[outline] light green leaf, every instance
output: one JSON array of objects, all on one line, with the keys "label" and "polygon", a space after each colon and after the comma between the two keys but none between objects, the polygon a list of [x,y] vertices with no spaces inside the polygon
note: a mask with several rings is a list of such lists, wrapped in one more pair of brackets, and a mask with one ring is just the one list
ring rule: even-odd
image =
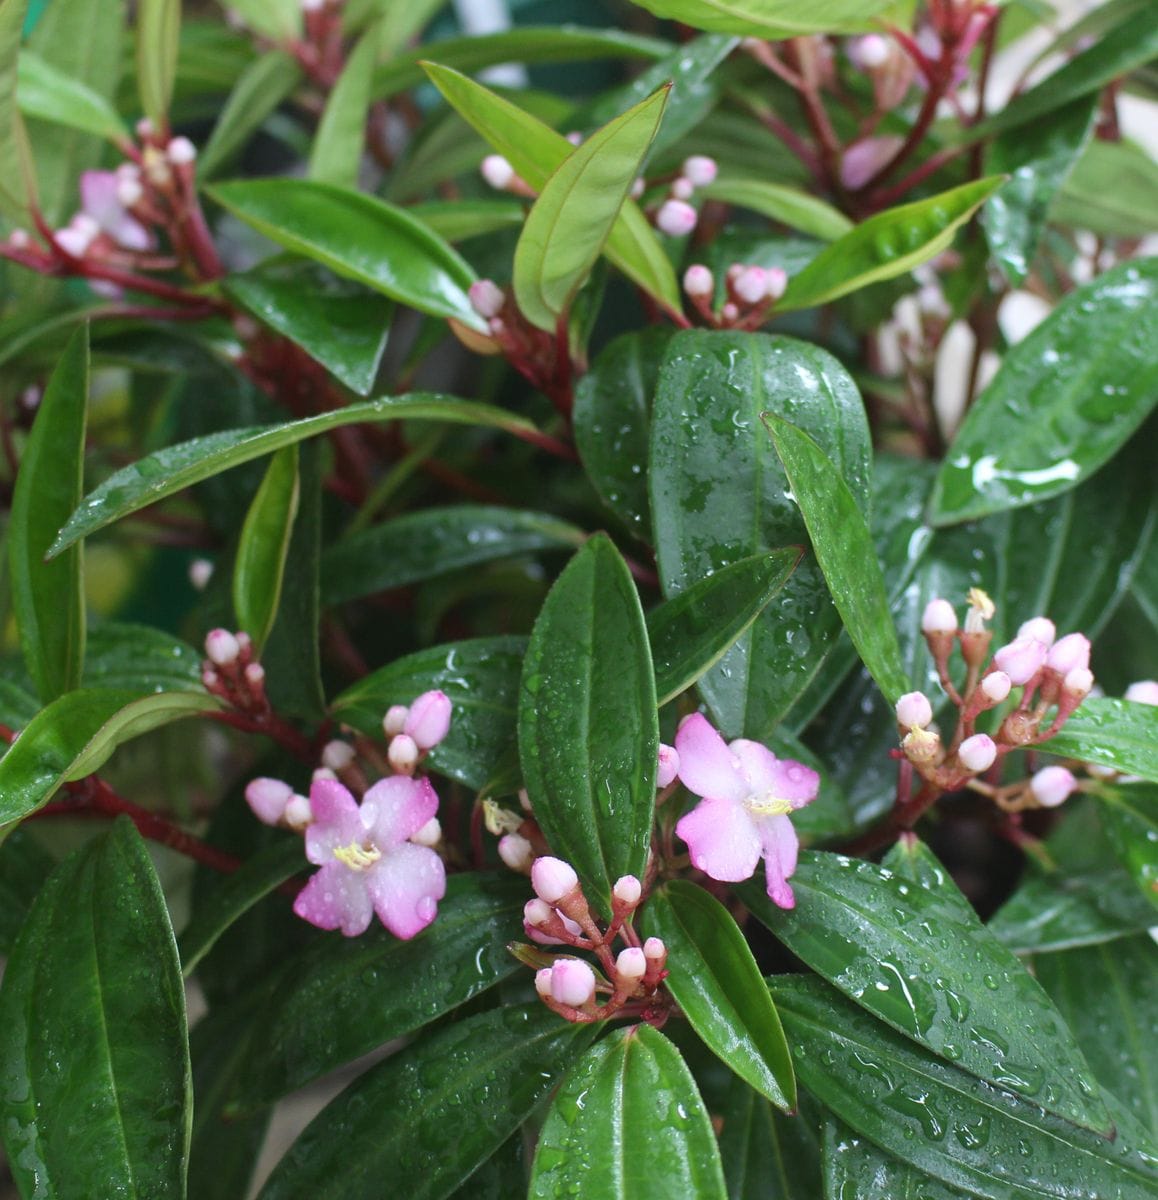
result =
[{"label": "light green leaf", "polygon": [[781,224],[826,241],[833,241],[852,231],[854,225],[845,215],[822,200],[798,189],[761,179],[721,174],[715,181],[700,191],[704,197],[751,210]]},{"label": "light green leaf", "polygon": [[870,18],[890,7],[895,0],[634,0],[642,7],[659,16],[701,29],[747,35],[776,40],[818,33],[844,33],[872,28]]},{"label": "light green leaf", "polygon": [[1041,747],[1049,753],[1110,767],[1124,774],[1138,775],[1151,782],[1158,782],[1158,707],[1112,698],[1088,697],[1058,733]]},{"label": "light green leaf", "polygon": [[14,222],[27,221],[28,189],[25,173],[28,156],[28,149],[18,106],[18,65],[28,0],[0,0],[0,207],[8,218]]},{"label": "light green leaf", "polygon": [[128,130],[113,106],[105,98],[82,81],[65,74],[33,52],[26,50],[20,56],[18,67],[18,98],[21,110],[25,116],[40,119],[106,138],[115,143],[121,143],[129,139]]},{"label": "light green leaf", "polygon": [[168,129],[169,111],[176,74],[181,22],[181,0],[137,0],[137,78],[142,108],[158,130]]},{"label": "light green leaf", "polygon": [[350,54],[339,78],[331,92],[314,138],[306,176],[311,180],[351,188],[356,187],[362,155],[373,74],[379,54],[380,26],[377,22],[364,33]]}]

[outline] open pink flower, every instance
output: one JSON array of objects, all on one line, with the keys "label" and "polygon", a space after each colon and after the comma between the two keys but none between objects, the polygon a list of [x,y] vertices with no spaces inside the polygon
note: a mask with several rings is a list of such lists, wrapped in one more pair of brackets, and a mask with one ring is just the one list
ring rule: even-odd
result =
[{"label": "open pink flower", "polygon": [[445,868],[434,850],[409,841],[436,813],[439,800],[429,780],[396,776],[381,780],[367,791],[360,806],[344,785],[334,780],[316,780],[309,791],[313,820],[306,832],[306,854],[309,861],[321,867],[294,901],[294,912],[321,929],[340,929],[348,938],[365,932],[374,912],[390,932],[402,939],[410,939],[432,922],[445,891]]},{"label": "open pink flower", "polygon": [[121,182],[115,172],[91,170],[82,174],[80,184],[82,211],[94,219],[103,231],[125,250],[142,251],[150,248],[152,240],[148,230],[130,213],[121,200]]},{"label": "open pink flower", "polygon": [[788,814],[816,799],[820,777],[810,768],[792,760],[780,760],[762,744],[741,738],[728,744],[701,714],[693,714],[682,723],[676,735],[680,781],[703,800],[677,823],[676,833],[688,844],[693,864],[713,879],[735,883],[753,876],[761,855],[764,859],[768,896],[779,906],[789,910],[796,900],[787,880],[795,870],[799,842]]}]

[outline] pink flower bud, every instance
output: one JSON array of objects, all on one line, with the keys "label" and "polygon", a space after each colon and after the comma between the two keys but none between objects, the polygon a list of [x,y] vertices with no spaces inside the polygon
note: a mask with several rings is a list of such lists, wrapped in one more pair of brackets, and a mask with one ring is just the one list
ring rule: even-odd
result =
[{"label": "pink flower bud", "polygon": [[729,301],[724,304],[720,311],[720,316],[725,323],[731,323],[736,321],[739,316],[739,307],[733,302]]},{"label": "pink flower bud", "polygon": [[1049,668],[1064,676],[1075,668],[1088,668],[1090,655],[1090,640],[1080,633],[1072,633],[1060,639],[1050,649],[1046,663]]},{"label": "pink flower bud", "polygon": [[985,734],[977,734],[964,740],[958,749],[958,758],[963,767],[972,772],[980,772],[988,769],[996,761],[997,748],[991,737]]},{"label": "pink flower bud", "polygon": [[437,846],[442,837],[441,825],[437,817],[432,817],[412,835],[409,840],[416,845],[427,847]]},{"label": "pink flower bud", "polygon": [[404,733],[410,735],[420,750],[430,750],[444,739],[449,729],[452,712],[452,706],[449,697],[439,689],[421,694],[411,705],[404,727]]},{"label": "pink flower bud", "polygon": [[684,177],[679,177],[671,183],[670,193],[675,199],[685,201],[690,199],[694,193],[695,188],[692,182],[688,179]]},{"label": "pink flower bud", "polygon": [[768,282],[765,269],[758,266],[747,266],[733,281],[733,290],[737,298],[747,304],[752,305],[760,303],[766,299]]},{"label": "pink flower bud", "polygon": [[84,258],[94,238],[77,228],[67,227],[57,231],[54,236],[54,240],[59,248],[73,258]]},{"label": "pink flower bud", "polygon": [[550,923],[555,915],[554,909],[541,899],[536,898],[527,901],[524,907],[524,923],[533,928],[540,928]]},{"label": "pink flower bud", "polygon": [[1017,631],[1017,638],[1033,638],[1041,642],[1048,647],[1052,646],[1056,638],[1056,627],[1053,621],[1043,616],[1037,616],[1023,623]]},{"label": "pink flower bud", "polygon": [[518,799],[523,810],[528,813],[532,812],[532,804],[526,788],[520,788],[518,792]]},{"label": "pink flower bud", "polygon": [[537,971],[535,975],[535,985],[536,991],[540,996],[545,998],[551,996],[552,992],[552,972],[550,968],[544,968]]},{"label": "pink flower bud", "polygon": [[543,856],[535,860],[531,872],[532,885],[537,895],[549,904],[555,903],[573,891],[578,885],[578,877],[570,864],[551,856]]},{"label": "pink flower bud", "polygon": [[313,817],[309,798],[296,793],[291,797],[286,806],[284,816],[286,824],[293,830],[297,832],[302,832],[311,824]]},{"label": "pink flower bud", "polygon": [[1045,644],[1032,637],[1018,638],[997,650],[993,657],[993,661],[996,667],[1007,674],[1012,684],[1022,685],[1028,682],[1044,665],[1049,650]]},{"label": "pink flower bud", "polygon": [[199,558],[191,562],[188,569],[188,576],[191,586],[198,591],[203,591],[211,579],[214,569],[214,565],[209,559]]},{"label": "pink flower bud", "polygon": [[505,295],[501,288],[490,279],[480,279],[469,286],[468,295],[473,309],[479,316],[488,319],[498,316],[505,303]]},{"label": "pink flower bud", "polygon": [[687,235],[695,228],[698,218],[696,210],[683,200],[668,199],[660,206],[655,219],[656,227],[664,234],[674,237],[681,237]]},{"label": "pink flower bud", "polygon": [[192,164],[197,159],[197,151],[195,146],[187,137],[179,136],[172,139],[167,148],[167,156],[170,162],[177,166]]},{"label": "pink flower bud", "polygon": [[693,155],[684,160],[681,170],[682,175],[696,188],[709,186],[716,179],[718,172],[718,164],[713,158],[701,155]]},{"label": "pink flower bud", "polygon": [[26,249],[32,245],[32,238],[26,230],[17,228],[11,231],[8,236],[8,244],[15,249]]},{"label": "pink flower bud", "polygon": [[388,737],[392,737],[403,732],[409,712],[408,706],[402,705],[394,705],[389,708],[383,719],[383,729]]},{"label": "pink flower bud", "polygon": [[415,769],[419,756],[419,749],[413,738],[404,733],[394,737],[388,746],[387,757],[392,769],[401,774],[409,774]]},{"label": "pink flower bud", "polygon": [[677,778],[679,767],[679,756],[674,747],[661,744],[658,751],[657,787],[661,789],[669,786]]},{"label": "pink flower bud", "polygon": [[1036,772],[1030,781],[1030,790],[1035,800],[1043,807],[1051,808],[1059,805],[1078,788],[1077,780],[1071,771],[1064,767],[1055,765],[1046,767]]},{"label": "pink flower bud", "polygon": [[551,996],[560,1004],[578,1008],[587,1004],[593,999],[595,991],[595,976],[591,967],[583,960],[562,958],[556,960],[551,969]]},{"label": "pink flower bud", "polygon": [[647,959],[642,949],[635,947],[628,947],[621,951],[616,960],[616,973],[625,980],[635,980],[643,977],[647,968]]},{"label": "pink flower bud", "polygon": [[662,961],[666,959],[667,953],[665,943],[659,937],[648,937],[644,943],[643,948],[643,953],[649,962]]},{"label": "pink flower bud", "polygon": [[1092,690],[1094,683],[1094,676],[1088,667],[1074,667],[1063,677],[1063,688],[1070,696],[1082,699]]},{"label": "pink flower bud", "polygon": [[492,154],[484,158],[480,166],[480,172],[486,183],[496,190],[504,190],[515,180],[515,172],[513,167],[507,159],[502,156]]},{"label": "pink flower bud", "polygon": [[205,652],[210,661],[219,666],[225,666],[230,665],[236,661],[240,652],[240,646],[234,634],[222,628],[213,629],[205,638]]},{"label": "pink flower bud", "polygon": [[245,799],[258,820],[268,825],[275,826],[281,822],[285,815],[287,805],[293,795],[293,790],[288,783],[274,778],[261,777],[251,780],[247,785],[245,791]]},{"label": "pink flower bud", "polygon": [[929,725],[933,717],[931,703],[924,693],[915,691],[903,695],[896,703],[895,710],[898,724],[907,729],[912,727],[923,728]]},{"label": "pink flower bud", "polygon": [[927,604],[923,614],[921,625],[922,631],[927,634],[947,634],[955,632],[958,627],[958,621],[956,613],[949,601],[941,598],[937,598],[932,600]]},{"label": "pink flower bud", "polygon": [[259,663],[249,663],[245,668],[244,672],[245,680],[252,688],[259,688],[264,684],[265,676],[265,671],[263,666]]},{"label": "pink flower bud", "polygon": [[157,130],[151,119],[145,117],[138,120],[135,127],[138,137],[144,140],[152,138]]},{"label": "pink flower bud", "polygon": [[116,199],[124,208],[129,209],[140,203],[144,194],[143,186],[138,179],[125,178],[117,180],[116,189]]},{"label": "pink flower bud", "polygon": [[498,845],[498,853],[501,860],[508,868],[517,872],[524,873],[529,872],[533,859],[533,848],[527,839],[516,833],[509,833],[500,838]]},{"label": "pink flower bud", "polygon": [[632,184],[630,191],[630,198],[637,201],[644,193],[646,189],[646,180],[642,177],[637,177]]},{"label": "pink flower bud", "polygon": [[1005,700],[1011,691],[1012,681],[1007,673],[1000,670],[993,670],[983,678],[980,685],[982,693],[991,704],[998,704]]},{"label": "pink flower bud", "polygon": [[871,71],[882,67],[891,56],[888,41],[879,35],[871,34],[853,40],[847,47],[849,59],[856,68],[863,71]]},{"label": "pink flower bud", "polygon": [[1133,683],[1127,688],[1124,698],[1132,702],[1158,706],[1158,681],[1146,680]]},{"label": "pink flower bud", "polygon": [[867,137],[853,143],[844,150],[840,166],[841,185],[850,190],[856,190],[862,187],[875,175],[878,170],[891,160],[903,144],[903,139],[894,135]]},{"label": "pink flower bud", "polygon": [[630,875],[619,877],[613,888],[613,897],[622,904],[633,906],[639,903],[642,892],[641,882],[637,877]]},{"label": "pink flower bud", "polygon": [[339,740],[334,740],[327,743],[321,752],[322,763],[327,767],[336,772],[340,771],[347,767],[353,762],[355,755],[353,747],[346,742]]},{"label": "pink flower bud", "polygon": [[781,299],[787,290],[788,282],[787,272],[777,266],[766,269],[766,286],[765,293],[767,298],[774,303]]},{"label": "pink flower bud", "polygon": [[337,781],[337,775],[330,767],[323,766],[315,769],[311,775],[311,782],[326,781]]},{"label": "pink flower bud", "polygon": [[220,678],[217,672],[209,668],[204,668],[201,674],[201,680],[204,687],[209,690],[212,690],[218,686],[220,682]]}]

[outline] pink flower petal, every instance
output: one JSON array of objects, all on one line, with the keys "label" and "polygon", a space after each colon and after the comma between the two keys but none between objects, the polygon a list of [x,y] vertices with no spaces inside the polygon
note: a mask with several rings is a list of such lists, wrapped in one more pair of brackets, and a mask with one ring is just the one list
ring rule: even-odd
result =
[{"label": "pink flower petal", "polygon": [[404,842],[391,850],[366,873],[369,892],[379,918],[389,931],[401,939],[410,939],[432,922],[437,913],[437,902],[444,896],[446,888],[444,865],[432,849]]},{"label": "pink flower petal", "polygon": [[749,792],[748,786],[732,754],[720,735],[701,714],[696,713],[685,719],[677,731],[675,742],[680,761],[679,778],[694,793],[703,797],[741,801]]},{"label": "pink flower petal", "polygon": [[349,870],[335,861],[331,861],[316,872],[296,898],[294,904],[294,913],[318,927],[327,930],[340,929],[346,937],[358,936],[368,928],[373,912],[366,874]]},{"label": "pink flower petal", "polygon": [[313,819],[306,832],[305,841],[306,856],[310,862],[317,864],[330,863],[334,849],[364,839],[365,829],[361,820],[357,803],[352,795],[342,784],[335,780],[320,779],[312,782],[309,799]]},{"label": "pink flower petal", "polygon": [[747,782],[749,794],[762,795],[771,791],[777,778],[776,769],[779,761],[773,752],[761,743],[746,739],[737,739],[728,744],[728,749],[739,762],[741,771]]},{"label": "pink flower petal", "polygon": [[90,170],[82,173],[80,181],[80,191],[83,211],[93,218],[103,228],[107,228],[108,222],[117,220],[125,211],[117,198],[118,180],[115,172]]},{"label": "pink flower petal", "polygon": [[366,829],[371,831],[375,844],[384,852],[404,842],[423,827],[436,814],[439,802],[437,794],[428,779],[403,776],[393,776],[381,780],[368,789],[363,799],[362,820]]},{"label": "pink flower petal", "polygon": [[762,744],[744,739],[737,739],[728,747],[741,763],[741,767],[750,784],[750,795],[763,798],[768,797],[787,802],[795,809],[802,808],[816,798],[821,778],[816,771],[794,760],[778,758]]},{"label": "pink flower petal", "polygon": [[705,799],[677,822],[676,832],[688,845],[693,864],[712,878],[721,881],[736,882],[748,879],[754,873],[760,854],[760,840],[752,820],[739,802],[722,799]]},{"label": "pink flower petal", "polygon": [[774,815],[760,818],[756,821],[765,861],[766,885],[767,895],[782,909],[792,909],[795,905],[794,893],[787,880],[795,872],[799,845],[797,834],[789,818],[785,815]]}]

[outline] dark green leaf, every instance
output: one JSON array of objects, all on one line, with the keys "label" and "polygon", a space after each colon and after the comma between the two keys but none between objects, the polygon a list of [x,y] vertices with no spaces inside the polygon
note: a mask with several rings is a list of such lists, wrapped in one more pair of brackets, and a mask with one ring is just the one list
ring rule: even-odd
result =
[{"label": "dark green leaf", "polygon": [[89,368],[88,328],[82,326],[72,337],[50,379],[25,448],[15,486],[8,529],[8,556],[12,604],[25,661],[42,701],[48,702],[78,686],[83,668],[86,630],[83,579],[83,547],[77,546],[53,562],[44,561],[55,534],[80,501],[82,495]]},{"label": "dark green leaf", "polygon": [[157,130],[168,128],[169,110],[176,75],[181,19],[181,5],[179,0],[139,0],[137,7],[137,79],[142,108]]},{"label": "dark green leaf", "polygon": [[778,1016],[743,934],[726,908],[701,888],[687,881],[673,880],[654,892],[644,913],[647,932],[662,938],[668,950],[666,986],[701,1039],[739,1076],[783,1110],[790,1111],[796,1107],[796,1086],[791,1057]]},{"label": "dark green leaf", "polygon": [[768,413],[766,423],[809,533],[812,548],[845,628],[864,663],[891,704],[911,688],[902,663],[885,584],[868,526],[858,503],[833,462],[806,432]]},{"label": "dark green leaf", "polygon": [[259,1200],[295,1200],[308,1194],[313,1200],[381,1200],[384,1186],[413,1200],[435,1200],[449,1193],[504,1142],[554,1085],[573,1056],[591,1036],[589,1028],[566,1024],[539,1003],[530,1009],[505,1007],[441,1027],[363,1075],[315,1118],[291,1148],[261,1192]]},{"label": "dark green leaf", "polygon": [[856,1136],[855,1131],[829,1114],[824,1127],[824,1194],[838,1200],[915,1200],[965,1200],[971,1194],[946,1185],[887,1153],[871,1143]]},{"label": "dark green leaf", "polygon": [[371,736],[380,736],[384,714],[392,704],[408,704],[426,690],[441,689],[452,699],[453,711],[449,734],[429,755],[430,767],[477,790],[485,786],[506,752],[514,746],[520,672],[526,651],[525,638],[501,635],[442,645],[416,652],[367,675],[336,698],[330,708],[335,718]]},{"label": "dark green leaf", "polygon": [[824,201],[801,190],[759,178],[750,178],[723,174],[701,191],[705,197],[750,210],[791,228],[825,241],[837,240],[852,230],[853,224],[847,217]]},{"label": "dark green leaf", "polygon": [[817,1129],[802,1111],[790,1116],[777,1112],[767,1100],[737,1076],[733,1076],[726,1104],[722,1111],[723,1127],[719,1135],[719,1144],[729,1200],[817,1200],[821,1187]]},{"label": "dark green leaf", "polygon": [[647,617],[647,628],[655,671],[658,702],[662,705],[686,689],[712,667],[755,620],[788,579],[801,557],[801,551],[792,548],[742,559],[701,580],[657,607]]},{"label": "dark green leaf", "polygon": [[[810,432],[837,466],[858,501],[867,507],[870,446],[864,410],[855,386],[837,361],[818,348],[792,339],[725,332],[685,331],[673,337],[660,375],[653,417],[649,478],[657,557],[664,595],[671,597],[742,557],[805,541],[806,528],[760,416],[770,410]],[[833,644],[841,626],[818,566],[808,557],[796,569],[777,600],[698,685],[726,736],[764,737],[807,685]]]},{"label": "dark green leaf", "polygon": [[1050,753],[1111,767],[1125,774],[1137,775],[1152,782],[1158,782],[1158,707],[1112,698],[1088,697],[1059,733],[1042,746]]},{"label": "dark green leaf", "polygon": [[362,531],[332,546],[323,557],[323,600],[329,605],[428,579],[470,566],[543,550],[575,549],[587,537],[582,530],[551,515],[482,505],[457,505],[412,512]]},{"label": "dark green leaf", "polygon": [[360,395],[367,395],[373,388],[391,324],[393,302],[306,259],[287,256],[268,260],[250,271],[228,277],[222,284],[228,296],[270,327],[292,340],[348,387]]},{"label": "dark green leaf", "polygon": [[579,1195],[596,1200],[671,1200],[675,1197],[694,1197],[698,1200],[724,1200],[726,1193],[718,1151],[707,1112],[693,1078],[677,1049],[653,1027],[643,1024],[615,1031],[591,1049],[573,1066],[549,1109],[537,1147],[529,1193],[532,1200],[564,1200]]},{"label": "dark green leaf", "polygon": [[596,535],[577,553],[550,591],[532,632],[522,673],[518,725],[520,756],[525,781],[538,822],[554,853],[572,864],[596,909],[610,914],[612,884],[623,875],[643,876],[651,839],[658,745],[655,680],[640,601],[626,564],[606,535]]},{"label": "dark green leaf", "polygon": [[315,181],[356,189],[362,156],[374,71],[379,50],[380,26],[375,22],[361,37],[349,55],[339,78],[331,91],[315,135],[308,165],[308,178]]},{"label": "dark green leaf", "polygon": [[0,996],[0,1111],[9,1163],[23,1195],[48,1197],[183,1196],[192,1102],[184,994],[173,935],[161,889],[143,842],[126,818],[60,865],[39,895],[7,967]]},{"label": "dark green leaf", "polygon": [[832,854],[804,851],[792,881],[798,905],[790,912],[774,907],[758,886],[747,885],[742,893],[755,914],[797,955],[858,1004],[935,1053],[999,1088],[1013,1091],[1074,1122],[1106,1133],[1112,1126],[1088,1069],[1065,1023],[1023,964],[987,931],[939,863],[915,839],[912,847],[897,849],[892,860],[903,872]]},{"label": "dark green leaf", "polygon": [[111,623],[97,626],[89,633],[83,682],[86,687],[134,691],[138,693],[191,690],[201,686],[202,655],[191,646],[154,627],[134,624]]},{"label": "dark green leaf", "polygon": [[124,123],[108,100],[81,80],[71,77],[33,52],[26,50],[20,56],[18,94],[20,107],[25,116],[62,125],[114,141],[127,141],[129,136]]},{"label": "dark green leaf", "polygon": [[772,980],[772,991],[796,1055],[801,1080],[820,1101],[861,1136],[940,1181],[990,1200],[1070,1200],[1077,1179],[1089,1195],[1124,1200],[1146,1200],[1158,1185],[1155,1159],[1127,1113],[1116,1110],[1117,1138],[1113,1141],[1043,1113],[1040,1108],[983,1082],[912,1043],[852,1004],[819,980],[783,977]]},{"label": "dark green leaf", "polygon": [[280,178],[230,182],[212,187],[209,194],[232,213],[287,250],[315,260],[340,275],[354,280],[433,317],[455,318],[473,329],[486,328],[471,305],[467,292],[476,275],[456,251],[406,211],[364,193],[314,181]]},{"label": "dark green leaf", "polygon": [[0,954],[10,955],[34,899],[55,865],[55,861],[26,827],[19,827],[8,834],[0,845]]},{"label": "dark green leaf", "polygon": [[1123,263],[1066,297],[1043,323],[1009,351],[996,377],[977,399],[955,437],[937,479],[932,504],[933,524],[951,524],[1040,500],[1064,492],[1098,469],[1119,449],[1158,401],[1158,364],[1151,351],[1158,334],[1158,258]]},{"label": "dark green leaf", "polygon": [[[437,1019],[521,969],[505,947],[513,932],[518,930],[528,891],[523,877],[471,873],[451,876],[436,922],[411,941],[400,941],[377,926],[355,940],[329,936],[314,938],[305,949],[287,960],[261,1010],[261,1020],[253,1031],[231,1094],[231,1107],[245,1112],[282,1097],[320,1076]],[[305,865],[299,848],[298,865]]]},{"label": "dark green leaf", "polygon": [[1154,905],[1158,906],[1158,787],[1154,783],[1103,787],[1099,792],[1103,824],[1109,840],[1139,889]]},{"label": "dark green leaf", "polygon": [[888,8],[895,0],[634,0],[641,6],[661,17],[681,22],[696,28],[747,35],[769,39],[781,39],[817,33],[847,32],[871,27],[868,19]]}]

